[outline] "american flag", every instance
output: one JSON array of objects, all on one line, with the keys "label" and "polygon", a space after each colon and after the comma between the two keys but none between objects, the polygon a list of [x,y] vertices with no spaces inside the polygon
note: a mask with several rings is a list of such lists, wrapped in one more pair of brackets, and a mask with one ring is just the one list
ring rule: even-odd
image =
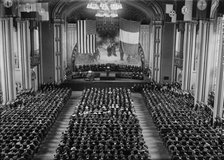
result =
[{"label": "american flag", "polygon": [[78,43],[77,41],[78,47],[78,52],[81,53],[87,54],[91,54],[95,53],[96,47],[96,21],[94,20],[78,20],[77,23],[77,37]]}]

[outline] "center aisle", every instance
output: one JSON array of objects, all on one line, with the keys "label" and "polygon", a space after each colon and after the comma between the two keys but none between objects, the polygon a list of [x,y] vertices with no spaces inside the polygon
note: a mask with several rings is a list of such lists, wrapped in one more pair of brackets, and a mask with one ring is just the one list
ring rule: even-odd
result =
[{"label": "center aisle", "polygon": [[153,122],[152,118],[147,109],[145,105],[144,97],[139,93],[132,93],[131,95],[132,101],[133,99],[134,104],[133,104],[141,127],[143,131],[144,141],[145,139],[146,144],[149,148],[149,151],[151,155],[152,160],[165,160],[170,159],[169,153],[168,152],[163,143],[161,137],[160,139],[159,133]]},{"label": "center aisle", "polygon": [[67,103],[58,117],[56,121],[49,132],[47,136],[45,141],[42,143],[38,152],[34,157],[34,160],[53,160],[54,156],[54,155],[56,152],[56,150],[61,139],[62,133],[63,132],[67,129],[70,118],[74,111],[74,106],[76,106],[79,101],[80,103],[80,100],[82,92],[80,91],[73,91],[71,97]]}]

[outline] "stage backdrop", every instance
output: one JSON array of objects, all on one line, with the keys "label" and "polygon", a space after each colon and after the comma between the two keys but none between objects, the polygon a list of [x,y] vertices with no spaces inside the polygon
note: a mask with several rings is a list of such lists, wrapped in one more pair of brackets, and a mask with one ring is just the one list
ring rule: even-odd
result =
[{"label": "stage backdrop", "polygon": [[[112,21],[98,21],[97,20],[95,24],[92,20],[79,20],[77,24],[69,25],[67,33],[69,31],[68,37],[70,41],[73,36],[74,42],[72,39],[72,43],[73,44],[69,45],[69,50],[72,51],[71,59],[70,60],[72,65],[95,64],[101,64],[110,63],[130,65],[135,65],[139,66],[142,64],[140,56],[138,52],[138,48],[140,44],[139,38],[140,34],[140,28],[141,26],[139,22],[130,21],[122,19],[116,19]],[[75,40],[77,42],[74,44]]]}]

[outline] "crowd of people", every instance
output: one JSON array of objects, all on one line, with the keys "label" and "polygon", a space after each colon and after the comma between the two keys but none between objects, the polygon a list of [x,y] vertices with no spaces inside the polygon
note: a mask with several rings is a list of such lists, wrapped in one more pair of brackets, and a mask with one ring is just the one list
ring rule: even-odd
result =
[{"label": "crowd of people", "polygon": [[215,93],[214,91],[211,91],[208,96],[208,105],[210,105],[213,109],[214,105]]},{"label": "crowd of people", "polygon": [[25,90],[18,94],[16,100],[5,104],[2,108],[1,116],[0,121],[1,126],[0,129],[0,160],[32,160],[35,153],[37,152],[41,142],[45,137],[63,107],[69,98],[71,94],[71,90],[67,88],[64,88],[54,84],[45,84],[47,85],[42,85],[40,90],[36,92],[32,90]]},{"label": "crowd of people", "polygon": [[150,155],[142,134],[142,130],[140,126],[134,110],[132,101],[130,98],[131,93],[129,89],[121,88],[88,88],[83,91],[82,97],[80,103],[74,107],[74,113],[71,117],[68,128],[63,134],[55,155],[54,160],[150,160]]},{"label": "crowd of people", "polygon": [[0,91],[0,104],[2,104],[3,99],[2,95],[3,97],[1,90]]},{"label": "crowd of people", "polygon": [[[141,80],[145,79],[144,78],[144,76],[143,72],[119,72],[114,75],[118,78],[134,79]],[[100,74],[101,73],[97,72],[96,73],[92,71],[89,71],[85,72],[79,72],[73,73],[72,78],[73,79],[88,78],[89,74],[95,78],[100,78]]]},{"label": "crowd of people", "polygon": [[200,104],[193,105],[192,97],[187,94],[183,94],[179,92],[175,92],[172,90],[165,90],[161,87],[160,89],[152,87],[145,87],[142,92],[145,98],[149,112],[152,116],[155,124],[158,129],[163,140],[173,160],[224,160],[224,139],[222,135],[220,127],[214,127],[212,121],[213,118],[211,110]]},{"label": "crowd of people", "polygon": [[[146,106],[153,119],[154,123],[158,130],[163,141],[171,156],[172,160],[224,160],[224,137],[222,131],[222,120],[217,119],[213,123],[213,115],[212,108],[202,103],[194,104],[194,97],[188,92],[181,90],[180,83],[164,84],[157,83],[153,82],[142,84],[135,84],[131,89],[125,88],[87,88],[83,90],[81,99],[78,105],[74,107],[74,112],[71,117],[67,130],[63,132],[62,136],[53,160],[147,160],[151,159],[150,154],[144,140],[139,122],[135,113],[132,99],[130,97],[131,91],[140,92],[142,93],[146,102]],[[32,160],[35,153],[38,151],[40,144],[46,136],[61,110],[71,95],[71,89],[65,88],[54,83],[50,83],[41,85],[39,91],[29,90],[23,90],[17,94],[17,98],[0,106],[1,117],[0,122],[0,159],[5,160]]]},{"label": "crowd of people", "polygon": [[[127,65],[109,64],[94,64],[92,65],[85,65],[75,66],[74,72],[67,72],[72,75],[71,76],[72,79],[82,78],[86,78],[88,75],[90,71],[93,76],[94,74],[94,78],[98,78],[100,77],[100,73],[98,72],[116,72],[116,77],[119,78],[135,79],[142,80],[144,79],[144,76],[148,77],[150,73],[150,70],[147,68],[142,69],[142,67],[140,66]],[[66,75],[67,79],[69,79],[69,77],[70,76]]]},{"label": "crowd of people", "polygon": [[123,71],[128,72],[141,72],[143,71],[141,66],[128,65],[112,64],[93,64],[91,65],[83,65],[75,66],[74,71],[75,72],[85,72],[90,70],[95,71],[106,71],[108,68],[109,66],[110,70],[110,71],[121,72]]},{"label": "crowd of people", "polygon": [[144,79],[144,75],[143,72],[121,72],[120,74],[116,74],[117,76],[115,77],[120,78],[132,79],[143,80]]},{"label": "crowd of people", "polygon": [[194,98],[193,97],[193,96],[188,92],[181,90],[181,84],[177,82],[171,83],[157,83],[152,80],[150,82],[141,84],[134,84],[132,88],[132,91],[137,92],[142,92],[143,89],[147,88],[155,90],[160,90],[166,92],[171,92],[176,95],[181,96],[186,96]]}]

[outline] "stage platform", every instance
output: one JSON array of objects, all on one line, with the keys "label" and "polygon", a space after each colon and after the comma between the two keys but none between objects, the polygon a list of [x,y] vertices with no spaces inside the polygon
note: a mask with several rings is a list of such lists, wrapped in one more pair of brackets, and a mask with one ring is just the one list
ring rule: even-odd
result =
[{"label": "stage platform", "polygon": [[107,73],[106,72],[102,72],[101,74],[100,72],[100,80],[115,80],[116,76],[116,73],[112,72],[110,72],[107,76]]},{"label": "stage platform", "polygon": [[83,79],[75,79],[67,80],[62,84],[65,86],[72,88],[73,91],[80,91],[84,89],[84,88],[95,87],[99,88],[110,87],[125,87],[130,88],[135,84],[144,84],[150,82],[150,81],[151,80],[144,78],[144,80],[129,79],[120,78],[116,78],[115,80],[103,80],[99,78],[96,78],[92,81],[88,81],[82,78]]}]

